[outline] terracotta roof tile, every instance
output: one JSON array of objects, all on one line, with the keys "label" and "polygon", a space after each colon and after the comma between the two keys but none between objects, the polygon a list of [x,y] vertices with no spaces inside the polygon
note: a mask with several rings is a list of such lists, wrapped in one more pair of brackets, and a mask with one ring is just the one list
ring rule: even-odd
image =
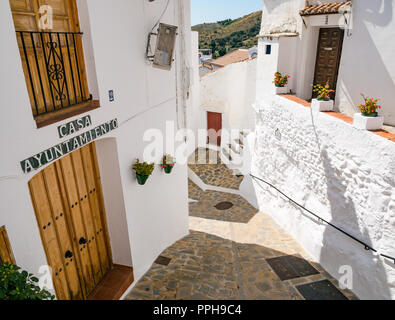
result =
[{"label": "terracotta roof tile", "polygon": [[342,2],[334,3],[330,3],[323,5],[318,5],[310,6],[306,7],[300,11],[300,15],[303,16],[313,15],[326,14],[334,14],[339,13],[341,9],[344,9],[352,6],[352,1],[346,1]]},{"label": "terracotta roof tile", "polygon": [[220,67],[224,67],[230,64],[231,64],[244,61],[249,59],[249,51],[245,49],[239,49],[231,52],[217,59],[211,59],[207,61],[209,62]]}]

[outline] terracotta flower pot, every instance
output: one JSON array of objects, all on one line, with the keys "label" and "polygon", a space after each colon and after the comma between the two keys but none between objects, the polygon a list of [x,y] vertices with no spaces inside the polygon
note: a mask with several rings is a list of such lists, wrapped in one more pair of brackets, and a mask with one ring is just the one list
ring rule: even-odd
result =
[{"label": "terracotta flower pot", "polygon": [[145,185],[147,180],[148,180],[149,176],[146,176],[140,175],[136,173],[136,177],[139,184],[140,185]]}]

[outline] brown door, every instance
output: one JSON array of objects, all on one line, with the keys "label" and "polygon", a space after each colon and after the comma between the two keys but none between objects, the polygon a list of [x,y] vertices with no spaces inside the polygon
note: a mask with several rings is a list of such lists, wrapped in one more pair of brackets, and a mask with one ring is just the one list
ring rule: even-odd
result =
[{"label": "brown door", "polygon": [[58,299],[63,300],[78,300],[86,298],[112,267],[111,256],[99,175],[96,157],[95,144],[93,143],[72,153],[51,165],[35,176],[29,183],[30,192],[48,262],[52,270],[53,281]]},{"label": "brown door", "polygon": [[[84,103],[90,99],[85,69],[85,65],[79,23],[76,0],[9,0],[14,22],[25,77],[33,114],[36,118],[40,116],[46,115],[62,109]],[[41,29],[51,26],[47,23],[48,11],[43,10],[49,5],[52,9],[52,29]]]},{"label": "brown door", "polygon": [[[338,75],[343,42],[344,36],[344,30],[337,28],[322,28],[320,30],[318,46],[314,81],[314,85],[319,84],[324,85],[328,82],[332,90],[336,90]],[[336,94],[334,92],[331,97],[333,100]],[[313,97],[315,97],[318,95],[314,92]]]},{"label": "brown door", "polygon": [[219,147],[221,144],[221,140],[222,120],[222,114],[220,113],[209,112],[207,113],[208,123],[208,139],[210,144],[217,144]]}]

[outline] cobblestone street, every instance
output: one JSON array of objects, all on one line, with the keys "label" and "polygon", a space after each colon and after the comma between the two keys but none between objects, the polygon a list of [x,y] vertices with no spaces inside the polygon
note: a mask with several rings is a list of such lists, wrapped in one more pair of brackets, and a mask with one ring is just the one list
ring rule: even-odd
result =
[{"label": "cobblestone street", "polygon": [[[189,197],[197,202],[190,203],[190,234],[163,252],[151,268],[127,297],[127,299],[148,300],[154,299],[177,300],[295,300],[328,300],[356,299],[352,293],[340,289],[336,281],[318,264],[310,261],[308,256],[295,240],[277,225],[270,216],[257,210],[239,195],[211,190],[204,191],[191,181],[189,181]],[[203,181],[214,181],[215,186],[221,184],[221,181],[229,181],[228,170],[223,171],[223,175],[217,173],[218,164],[201,164],[192,166],[199,177],[204,177]],[[239,186],[244,177],[236,177]],[[216,169],[204,170],[208,166],[216,166]]]}]

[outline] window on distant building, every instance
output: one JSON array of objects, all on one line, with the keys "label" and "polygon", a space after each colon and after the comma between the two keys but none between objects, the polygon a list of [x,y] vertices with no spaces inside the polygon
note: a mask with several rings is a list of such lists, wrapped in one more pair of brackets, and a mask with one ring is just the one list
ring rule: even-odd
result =
[{"label": "window on distant building", "polygon": [[271,48],[272,50],[271,45],[266,45],[266,55],[270,55],[271,53]]}]

